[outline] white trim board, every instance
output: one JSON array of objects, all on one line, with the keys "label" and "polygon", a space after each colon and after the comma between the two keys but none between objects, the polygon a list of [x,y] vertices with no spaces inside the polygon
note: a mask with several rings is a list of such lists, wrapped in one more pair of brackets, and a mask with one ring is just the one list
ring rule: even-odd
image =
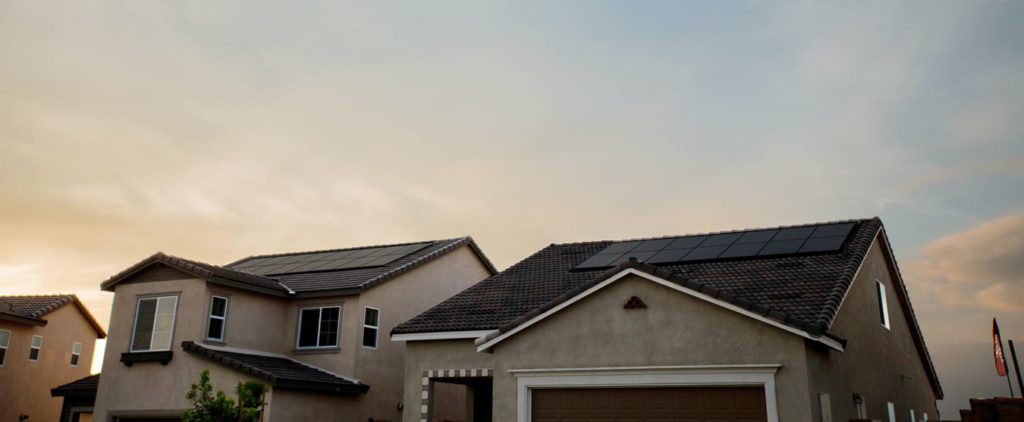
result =
[{"label": "white trim board", "polygon": [[477,351],[482,352],[525,329],[556,313],[611,284],[629,275],[634,275],[735,312],[783,330],[823,344],[835,350],[842,352],[844,348],[841,343],[825,336],[814,336],[807,332],[793,327],[725,301],[717,299],[667,280],[632,268],[627,268],[612,276],[547,311],[524,322],[513,329],[483,343],[478,345]]},{"label": "white trim board", "polygon": [[622,367],[542,369],[513,369],[508,371],[517,379],[517,422],[531,422],[532,398],[532,390],[540,388],[562,388],[639,387],[725,386],[763,386],[765,393],[766,416],[768,422],[779,422],[774,375],[783,366],[779,364],[765,364],[763,365],[714,365],[680,366]]},{"label": "white trim board", "polygon": [[440,340],[463,339],[474,339],[483,337],[496,330],[480,330],[478,331],[459,331],[443,332],[421,333],[395,334],[390,335],[391,341],[417,341]]}]

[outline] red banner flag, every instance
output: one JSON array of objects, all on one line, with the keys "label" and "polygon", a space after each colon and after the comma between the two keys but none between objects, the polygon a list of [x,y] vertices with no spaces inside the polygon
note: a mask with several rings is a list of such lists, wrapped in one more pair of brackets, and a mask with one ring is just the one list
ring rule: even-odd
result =
[{"label": "red banner flag", "polygon": [[996,369],[999,376],[1007,376],[1007,368],[1005,358],[1003,352],[999,330],[995,318],[993,318],[993,343]]}]

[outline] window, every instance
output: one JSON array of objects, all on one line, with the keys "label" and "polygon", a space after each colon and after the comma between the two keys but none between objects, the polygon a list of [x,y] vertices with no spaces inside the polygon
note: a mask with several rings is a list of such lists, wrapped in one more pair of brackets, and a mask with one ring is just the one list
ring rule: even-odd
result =
[{"label": "window", "polygon": [[3,366],[10,339],[10,332],[5,330],[0,330],[0,366]]},{"label": "window", "polygon": [[177,300],[177,296],[164,296],[138,299],[137,310],[135,324],[131,346],[131,351],[135,352],[142,351],[157,351],[170,350],[174,325]]},{"label": "window", "polygon": [[211,302],[211,307],[208,325],[207,339],[214,340],[223,341],[225,328],[228,299],[225,297],[213,296]]},{"label": "window", "polygon": [[32,340],[29,356],[29,361],[36,361],[38,360],[42,342],[42,336],[38,335],[33,335]]},{"label": "window", "polygon": [[324,307],[304,308],[300,309],[297,348],[314,348],[337,347],[340,325],[340,306],[328,306]]},{"label": "window", "polygon": [[889,319],[889,315],[887,307],[887,303],[885,291],[885,286],[881,282],[876,280],[877,293],[878,297],[878,301],[881,323],[886,329],[890,329]]},{"label": "window", "polygon": [[366,306],[364,316],[363,339],[363,347],[370,348],[377,348],[377,342],[380,310]]},{"label": "window", "polygon": [[859,419],[867,419],[866,406],[864,399],[862,395],[854,392],[854,402],[856,409],[857,415]]},{"label": "window", "polygon": [[82,348],[82,343],[78,342],[74,342],[73,344],[71,357],[70,362],[70,366],[78,366],[79,361]]},{"label": "window", "polygon": [[887,402],[888,418],[889,422],[896,422],[894,404],[891,402]]},{"label": "window", "polygon": [[928,422],[928,415],[925,411],[922,416],[922,421],[924,422]]},{"label": "window", "polygon": [[910,412],[910,422],[916,422],[916,419],[914,410],[911,407]]}]

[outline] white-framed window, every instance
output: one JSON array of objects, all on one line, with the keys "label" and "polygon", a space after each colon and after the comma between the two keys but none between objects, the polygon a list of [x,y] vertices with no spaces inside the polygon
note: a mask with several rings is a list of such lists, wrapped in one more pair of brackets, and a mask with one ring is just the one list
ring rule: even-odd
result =
[{"label": "white-framed window", "polygon": [[887,304],[885,286],[881,282],[876,280],[876,287],[881,324],[887,329],[890,329],[890,325],[889,314]]},{"label": "white-framed window", "polygon": [[40,352],[43,338],[39,335],[33,335],[31,345],[29,356],[29,361],[37,361],[39,357]]},{"label": "white-framed window", "polygon": [[156,351],[162,351],[171,349],[177,302],[177,296],[165,296],[161,297],[148,297],[138,299],[137,308],[131,348],[131,352]]},{"label": "white-framed window", "polygon": [[916,422],[916,418],[915,414],[914,409],[911,408],[910,411],[910,422]]},{"label": "white-framed window", "polygon": [[362,345],[366,348],[377,348],[379,325],[380,310],[372,307],[365,307]]},{"label": "white-framed window", "polygon": [[923,422],[928,422],[928,416],[927,412],[923,412],[922,419]]},{"label": "white-framed window", "polygon": [[70,361],[70,366],[78,366],[79,361],[82,350],[82,343],[78,342],[74,342],[72,347],[72,351]]},{"label": "white-framed window", "polygon": [[207,333],[207,339],[220,341],[224,340],[228,302],[228,298],[220,296],[212,296]]},{"label": "white-framed window", "polygon": [[891,422],[896,422],[895,410],[894,403],[892,402],[887,402],[888,417],[888,421]]},{"label": "white-framed window", "polygon": [[2,367],[5,361],[6,353],[9,346],[10,339],[11,335],[10,331],[4,330],[0,330],[0,367]]},{"label": "white-framed window", "polygon": [[311,307],[300,309],[297,339],[297,348],[329,348],[338,346],[340,328],[341,306],[333,306]]}]

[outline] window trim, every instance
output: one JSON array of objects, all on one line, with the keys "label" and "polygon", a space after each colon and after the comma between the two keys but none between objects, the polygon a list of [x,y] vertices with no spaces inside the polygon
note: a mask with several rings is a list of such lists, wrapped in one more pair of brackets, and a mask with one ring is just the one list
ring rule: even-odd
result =
[{"label": "window trim", "polygon": [[10,340],[13,335],[9,330],[0,329],[0,333],[1,332],[7,333],[7,344],[0,346],[0,349],[3,349],[4,352],[2,357],[0,357],[0,367],[3,367],[6,360],[6,356],[9,349]]},{"label": "window trim", "polygon": [[877,298],[881,320],[881,325],[888,330],[891,330],[890,317],[888,309],[885,286],[881,281],[876,279],[876,288]]},{"label": "window trim", "polygon": [[[211,295],[210,306],[207,321],[206,332],[205,339],[220,342],[224,342],[226,337],[226,318],[228,314],[229,298],[225,296],[217,295]],[[210,337],[210,324],[212,319],[219,319],[222,321],[221,326],[220,338]],[[215,316],[213,313],[214,304],[216,299],[224,299],[224,316]]]},{"label": "window trim", "polygon": [[[41,353],[41,349],[43,338],[41,335],[33,335],[30,345],[29,361],[38,361]],[[35,340],[37,337],[39,340],[39,344],[37,347],[35,344]],[[32,353],[34,350],[37,354],[33,360]]]},{"label": "window trim", "polygon": [[[298,320],[295,344],[296,350],[301,350],[303,351],[312,350],[336,349],[340,348],[341,340],[342,305],[325,305],[302,307],[298,307]],[[322,318],[322,311],[329,308],[338,308],[337,335],[336,344],[321,346],[320,341]],[[300,343],[303,318],[303,311],[317,309],[318,311],[317,331],[316,346],[301,346]]]},{"label": "window trim", "polygon": [[[131,340],[129,344],[129,353],[141,353],[166,351],[170,351],[173,349],[176,324],[177,308],[180,301],[179,295],[175,294],[169,294],[167,295],[150,295],[137,297],[137,305],[133,324]],[[144,350],[138,350],[134,349],[135,341],[135,336],[138,327],[139,311],[142,301],[149,299],[157,299],[157,310],[159,307],[159,301],[166,298],[175,298],[174,312],[172,316],[171,327],[171,340],[168,349],[153,349],[152,344],[152,334],[155,330],[156,322],[156,312],[154,315],[153,327],[151,327],[151,338],[149,348]]]},{"label": "window trim", "polygon": [[891,422],[896,422],[895,407],[893,402],[889,401],[887,403],[888,421]]},{"label": "window trim", "polygon": [[[81,342],[73,342],[72,346],[71,361],[70,363],[72,367],[77,367],[79,363],[83,345]],[[75,346],[79,347],[78,348],[78,353],[75,352]],[[74,359],[77,357],[79,359]]]},{"label": "window trim", "polygon": [[[379,346],[379,333],[381,313],[381,309],[368,306],[364,306],[364,317],[363,328],[362,337],[363,335],[362,343],[362,347],[369,349],[377,349]],[[373,326],[367,324],[367,314],[365,313],[369,310],[373,310],[377,312],[377,324]],[[368,328],[374,328],[374,337],[373,346],[366,346],[365,330]]]}]

